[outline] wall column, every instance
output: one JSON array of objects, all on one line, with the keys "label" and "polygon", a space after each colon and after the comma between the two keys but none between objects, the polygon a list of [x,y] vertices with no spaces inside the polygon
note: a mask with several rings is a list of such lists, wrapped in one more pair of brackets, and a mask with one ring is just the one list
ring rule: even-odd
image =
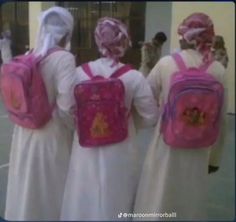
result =
[{"label": "wall column", "polygon": [[39,20],[38,19],[42,11],[47,9],[55,5],[55,2],[29,2],[29,34],[30,48],[33,48],[35,45],[38,28],[39,24]]},{"label": "wall column", "polygon": [[42,2],[29,2],[29,34],[30,48],[33,48],[35,45],[36,37],[38,29],[39,23],[38,18],[42,10]]}]

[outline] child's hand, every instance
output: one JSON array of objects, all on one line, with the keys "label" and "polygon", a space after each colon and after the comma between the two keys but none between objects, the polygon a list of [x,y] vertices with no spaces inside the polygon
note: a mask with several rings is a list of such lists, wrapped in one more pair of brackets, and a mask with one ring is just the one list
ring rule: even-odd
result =
[{"label": "child's hand", "polygon": [[11,34],[10,30],[6,30],[8,31],[3,31],[2,33],[2,37],[5,38],[11,39],[9,38],[11,38]]},{"label": "child's hand", "polygon": [[219,170],[219,167],[209,165],[208,168],[208,174],[214,173],[215,172]]}]

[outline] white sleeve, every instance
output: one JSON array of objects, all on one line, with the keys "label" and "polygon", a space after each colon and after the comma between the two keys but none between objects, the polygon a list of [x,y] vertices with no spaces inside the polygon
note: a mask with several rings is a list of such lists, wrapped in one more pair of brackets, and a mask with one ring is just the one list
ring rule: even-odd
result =
[{"label": "white sleeve", "polygon": [[56,80],[57,96],[57,104],[60,109],[66,112],[68,112],[75,103],[74,96],[73,91],[74,93],[74,87],[76,83],[76,68],[75,59],[73,55],[69,53],[67,53],[59,59],[57,69],[57,73],[55,76]]},{"label": "white sleeve", "polygon": [[12,60],[11,42],[10,40],[6,39],[0,39],[0,46],[1,56],[3,63],[6,63]]},{"label": "white sleeve", "polygon": [[55,75],[56,81],[57,96],[56,101],[58,108],[58,113],[60,117],[63,121],[66,126],[71,129],[74,129],[74,119],[72,111],[72,109],[75,104],[74,93],[74,89],[76,82],[76,68],[75,59],[73,55],[69,53],[67,53],[59,59],[57,69],[57,74]]},{"label": "white sleeve", "polygon": [[142,119],[142,124],[140,125],[147,126],[153,126],[156,124],[158,117],[158,111],[157,104],[154,98],[150,87],[147,81],[140,72],[139,74],[138,72],[137,78],[139,78],[139,84],[136,86],[134,94],[134,101],[133,103],[136,110]]},{"label": "white sleeve", "polygon": [[160,62],[163,60],[160,60],[154,67],[151,71],[147,78],[147,80],[148,82],[151,87],[151,89],[155,98],[159,107],[160,104],[160,94],[162,89],[161,86],[161,69]]}]

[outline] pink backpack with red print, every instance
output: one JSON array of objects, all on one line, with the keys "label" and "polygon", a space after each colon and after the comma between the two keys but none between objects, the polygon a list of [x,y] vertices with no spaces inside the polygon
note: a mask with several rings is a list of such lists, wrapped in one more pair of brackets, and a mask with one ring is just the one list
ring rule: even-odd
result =
[{"label": "pink backpack with red print", "polygon": [[218,137],[220,129],[220,122],[222,111],[224,92],[224,88],[222,84],[214,78],[211,74],[207,73],[207,70],[211,63],[205,65],[199,68],[187,68],[182,58],[179,54],[174,54],[173,57],[179,69],[171,78],[170,89],[162,120],[162,128],[163,138],[166,144],[170,145],[173,148],[188,148],[190,149],[208,147],[214,144]]},{"label": "pink backpack with red print", "polygon": [[40,62],[47,56],[53,52],[60,49],[51,49],[44,58],[37,57],[32,53],[15,57],[13,60],[8,63],[2,65],[1,70],[1,91],[4,104],[8,112],[10,119],[16,124],[25,128],[36,129],[43,127],[52,117],[53,106],[49,102],[47,93],[40,69]]},{"label": "pink backpack with red print", "polygon": [[125,65],[112,74],[108,79],[101,76],[94,76],[88,64],[85,64],[81,66],[90,79],[79,83],[75,88],[74,94],[76,101],[76,123],[80,146],[97,148],[99,146],[107,145],[120,142],[127,138],[128,134],[128,112],[125,106],[125,89],[122,81],[118,78],[132,69],[130,65]]}]

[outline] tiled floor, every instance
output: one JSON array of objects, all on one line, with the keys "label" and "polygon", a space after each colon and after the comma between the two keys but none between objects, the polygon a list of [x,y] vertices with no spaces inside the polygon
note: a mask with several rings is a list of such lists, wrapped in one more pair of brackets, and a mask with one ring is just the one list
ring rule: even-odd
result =
[{"label": "tiled floor", "polygon": [[[208,205],[208,220],[212,220],[231,221],[235,218],[235,135],[235,115],[228,115],[229,124],[228,129],[227,138],[227,142],[224,153],[221,166],[219,172],[212,175],[210,175],[210,185]],[[4,212],[6,191],[8,166],[6,164],[8,163],[10,147],[10,143],[12,131],[12,124],[8,121],[0,102],[0,217],[2,217]],[[146,130],[139,139],[144,148],[142,151],[144,155],[146,146],[150,140],[151,130]]]},{"label": "tiled floor", "polygon": [[209,220],[223,220],[221,221],[231,220],[231,221],[235,219],[235,116],[230,115],[232,116],[228,116],[228,125],[227,142],[225,147],[225,151],[222,159],[221,166],[219,172],[211,175],[209,196],[208,209],[208,214]]}]

